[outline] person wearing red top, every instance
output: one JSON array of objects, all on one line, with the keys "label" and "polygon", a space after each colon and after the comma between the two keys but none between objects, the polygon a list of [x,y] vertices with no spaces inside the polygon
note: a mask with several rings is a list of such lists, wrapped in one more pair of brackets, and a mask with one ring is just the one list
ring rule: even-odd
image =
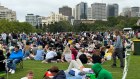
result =
[{"label": "person wearing red top", "polygon": [[75,49],[73,45],[70,45],[70,49],[74,57],[75,60],[76,58],[78,53],[76,49]]}]

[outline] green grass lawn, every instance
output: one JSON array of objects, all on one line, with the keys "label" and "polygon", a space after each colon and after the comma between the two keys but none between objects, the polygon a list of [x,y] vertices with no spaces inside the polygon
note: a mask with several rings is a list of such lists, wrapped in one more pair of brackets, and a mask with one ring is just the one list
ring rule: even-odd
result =
[{"label": "green grass lawn", "polygon": [[133,55],[132,57],[131,55],[130,61],[129,70],[128,71],[127,78],[125,79],[140,79],[140,73],[139,75],[140,71],[140,61],[139,63],[140,59],[140,56]]},{"label": "green grass lawn", "polygon": [[[30,70],[32,70],[34,73],[34,79],[42,79],[43,76],[46,70],[52,66],[54,66],[54,65],[59,67],[59,68],[64,70],[67,69],[68,65],[68,63],[54,63],[44,64],[40,62],[42,61],[40,61],[28,60],[24,61],[24,68],[22,69],[21,70],[18,66],[16,72],[14,75],[9,74],[8,76],[9,78],[7,79],[20,79],[22,77],[26,76],[27,72]],[[129,69],[127,77],[127,79],[140,79],[140,77],[139,73],[140,69],[139,66],[140,68],[140,63],[137,62],[140,60],[140,56],[134,56],[132,55],[131,57]],[[117,65],[118,63],[117,67],[118,66],[117,68],[111,68],[111,66],[110,66],[112,62],[113,61],[108,61],[104,63],[103,66],[103,67],[112,73],[113,77],[113,79],[121,79],[122,77],[123,69],[119,68],[119,63],[118,61]],[[90,66],[84,65],[87,67],[92,67]]]}]

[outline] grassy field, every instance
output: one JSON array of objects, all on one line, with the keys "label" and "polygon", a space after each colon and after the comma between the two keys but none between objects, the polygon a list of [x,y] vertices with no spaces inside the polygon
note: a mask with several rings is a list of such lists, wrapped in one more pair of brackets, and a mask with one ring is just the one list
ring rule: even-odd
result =
[{"label": "grassy field", "polygon": [[[68,63],[54,63],[44,64],[40,62],[42,61],[40,61],[28,60],[24,61],[24,68],[22,69],[21,70],[18,66],[16,72],[14,75],[9,74],[8,76],[9,78],[7,79],[20,79],[20,78],[25,76],[28,71],[31,70],[34,72],[34,79],[42,79],[42,78],[44,74],[47,69],[54,65],[59,67],[59,68],[64,70],[67,69],[68,65]],[[140,68],[140,63],[137,62],[140,60],[140,56],[134,56],[132,55],[131,57],[129,69],[128,74],[126,79],[140,79],[140,77],[139,73],[140,69],[139,66]],[[108,61],[104,63],[103,66],[103,67],[112,73],[113,77],[113,79],[121,79],[122,77],[122,75],[123,69],[119,68],[119,63],[118,61],[117,65],[118,63],[117,67],[118,66],[117,68],[111,68],[111,66],[110,66],[112,62],[113,61]],[[87,67],[92,67],[90,66],[84,65]]]},{"label": "grassy field", "polygon": [[130,61],[129,70],[128,71],[127,78],[125,79],[140,79],[140,74],[139,76],[140,68],[140,63],[137,61],[140,61],[140,56],[133,56],[135,55],[131,56]]}]

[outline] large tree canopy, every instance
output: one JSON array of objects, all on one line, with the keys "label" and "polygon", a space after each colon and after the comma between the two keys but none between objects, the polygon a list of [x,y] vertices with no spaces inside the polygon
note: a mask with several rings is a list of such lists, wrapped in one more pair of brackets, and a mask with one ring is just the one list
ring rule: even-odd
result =
[{"label": "large tree canopy", "polygon": [[26,33],[37,32],[41,30],[38,30],[34,27],[28,23],[26,22],[22,22],[12,21],[4,20],[0,20],[0,33],[3,32],[9,33],[12,32],[19,33],[24,32]]}]

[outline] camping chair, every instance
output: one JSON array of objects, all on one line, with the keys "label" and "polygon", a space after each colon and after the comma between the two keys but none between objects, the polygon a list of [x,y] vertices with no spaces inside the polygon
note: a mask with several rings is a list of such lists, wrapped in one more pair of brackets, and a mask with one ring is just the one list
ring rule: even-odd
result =
[{"label": "camping chair", "polygon": [[16,64],[22,69],[23,69],[23,58],[22,61],[21,59],[19,63]]}]

